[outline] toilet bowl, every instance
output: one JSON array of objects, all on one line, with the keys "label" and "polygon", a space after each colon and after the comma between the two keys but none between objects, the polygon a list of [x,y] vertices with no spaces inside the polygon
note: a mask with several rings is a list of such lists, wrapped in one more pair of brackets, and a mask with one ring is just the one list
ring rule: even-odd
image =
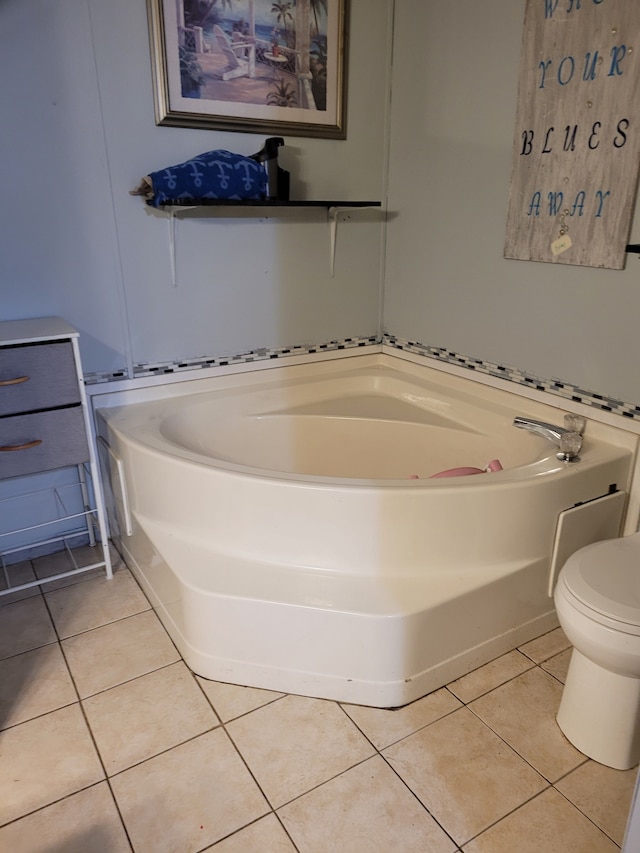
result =
[{"label": "toilet bowl", "polygon": [[557,718],[558,726],[577,749],[596,761],[616,769],[629,769],[640,762],[640,533],[623,538],[601,541],[581,549],[568,558],[559,575],[554,597],[559,622],[573,647],[569,668]]}]

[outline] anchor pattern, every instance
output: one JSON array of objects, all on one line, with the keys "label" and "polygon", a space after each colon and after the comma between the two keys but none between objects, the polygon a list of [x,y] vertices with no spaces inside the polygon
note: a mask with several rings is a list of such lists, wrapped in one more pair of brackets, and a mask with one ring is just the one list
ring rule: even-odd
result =
[{"label": "anchor pattern", "polygon": [[183,163],[150,173],[154,196],[147,202],[156,207],[174,203],[183,203],[188,200],[196,203],[200,199],[254,200],[266,198],[267,176],[264,166],[253,159],[224,150],[215,150],[198,155]]}]

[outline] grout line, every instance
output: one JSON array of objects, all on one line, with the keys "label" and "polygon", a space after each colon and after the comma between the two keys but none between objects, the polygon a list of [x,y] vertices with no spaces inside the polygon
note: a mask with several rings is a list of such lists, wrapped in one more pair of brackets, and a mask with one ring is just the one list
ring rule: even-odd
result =
[{"label": "grout line", "polygon": [[[554,787],[559,780],[575,770],[587,762],[581,761],[556,780],[552,780],[545,776],[543,772],[532,764],[516,747],[511,744],[489,723],[485,720],[472,708],[471,703],[465,706],[471,713],[502,741],[513,752],[550,786]],[[540,670],[546,675],[550,675],[537,664],[535,668]],[[530,668],[526,673],[532,672]],[[500,689],[501,685],[495,689]]]},{"label": "grout line", "polygon": [[547,782],[547,786],[533,795],[498,819],[482,830],[471,838],[467,839],[461,847],[465,846],[478,838],[495,826],[499,824],[528,804],[536,799],[554,786],[545,779],[544,781]]},{"label": "grout line", "polygon": [[[478,694],[467,700],[462,699],[451,689],[451,685],[456,682],[452,682],[446,686],[447,690],[459,701],[465,706],[481,698],[511,682],[537,666],[529,658],[525,658],[531,665],[521,671],[486,689],[484,689]],[[473,669],[469,675],[476,671],[478,671]],[[494,661],[490,661],[489,664]],[[465,676],[460,677],[464,678]]]},{"label": "grout line", "polygon": [[[563,797],[570,806],[577,810],[599,831],[606,837],[609,838],[620,850],[620,846],[611,836],[608,832],[601,827],[587,814],[575,803],[570,800],[563,792],[558,789],[554,786],[553,786],[557,793]],[[581,767],[589,761],[588,759],[578,766]],[[567,773],[563,778],[571,774]],[[573,769],[570,773],[574,772]],[[576,771],[578,768],[574,768]]]},{"label": "grout line", "polygon": [[[295,853],[300,853],[299,849],[291,837],[279,816],[275,807],[271,802],[259,781],[235,742],[231,734],[227,731],[226,724],[222,723],[222,728],[224,733],[233,747],[244,766],[262,795],[270,811],[258,818],[258,820],[265,817],[269,814],[273,814],[276,818],[297,852]],[[236,830],[232,835],[241,831],[251,824],[246,824]],[[255,823],[256,821],[250,822]]]},{"label": "grout line", "polygon": [[125,767],[110,775],[107,773],[106,779],[111,780],[128,772],[133,769],[141,766],[144,764],[196,740],[201,737],[223,728],[219,725],[215,725],[189,737],[181,741],[163,749],[158,752],[136,761],[130,765]]},{"label": "grout line", "polygon": [[[80,697],[77,684],[66,657],[56,624],[53,618],[46,596],[40,591],[43,598],[47,614],[51,622],[57,640],[38,646],[34,649],[28,649],[11,656],[7,659],[52,645],[56,642],[61,652],[75,691],[78,698],[76,702],[71,702],[22,722],[25,723],[45,716],[72,705],[78,704],[89,733],[104,774],[104,779],[86,786],[9,821],[6,826],[69,798],[82,791],[96,786],[106,781],[127,839],[132,851],[133,846],[125,823],[111,785],[111,779],[172,750],[216,730],[221,728],[231,743],[248,772],[265,799],[270,811],[239,828],[225,838],[235,835],[270,814],[274,814],[294,848],[299,853],[298,849],[283,823],[276,808],[272,806],[269,800],[227,728],[227,725],[247,715],[280,701],[290,694],[283,694],[271,699],[260,706],[223,722],[220,717],[212,701],[205,692],[195,673],[189,669],[177,649],[178,660],[158,666],[151,670],[83,698]],[[215,718],[219,723],[210,728],[144,759],[109,776],[96,741],[83,704],[85,700],[172,666],[177,663],[182,663],[191,674],[193,679],[211,708]],[[350,716],[343,706],[350,704],[327,700],[338,706],[344,715],[372,747],[373,753],[331,777],[317,784],[278,807],[279,809],[301,798],[377,756],[381,757],[385,763],[395,774],[420,805],[455,845],[457,850],[461,850],[463,845],[457,843],[443,827],[435,816],[412,790],[391,764],[387,760],[383,751],[420,731],[460,710],[464,707],[471,711],[477,719],[498,737],[507,747],[511,751],[532,768],[545,784],[543,789],[527,799],[491,825],[494,826],[537,798],[550,788],[554,789],[575,809],[582,815],[600,832],[618,847],[617,842],[578,806],[559,790],[556,785],[579,768],[589,763],[590,759],[585,756],[583,761],[569,770],[553,782],[549,780],[484,720],[476,714],[469,705],[481,697],[498,689],[535,668],[539,669],[547,675],[551,675],[556,681],[561,680],[546,670],[541,666],[566,651],[566,649],[557,651],[538,662],[534,661],[519,648],[515,650],[519,652],[532,664],[529,668],[511,677],[465,702],[455,695],[448,685],[444,685],[441,689],[445,689],[462,705],[445,713],[397,740],[378,748],[368,736]],[[71,636],[77,637],[85,633],[89,633],[98,629],[151,611],[157,616],[150,605],[149,608],[141,611],[86,630]],[[491,827],[486,827],[473,838],[477,838]],[[139,585],[134,575],[130,573],[137,585]],[[463,843],[467,844],[474,839],[469,839]],[[214,845],[224,840],[219,838]],[[160,620],[164,633],[168,635]],[[15,726],[23,724],[18,722]]]},{"label": "grout line", "polygon": [[157,619],[157,615],[151,606],[143,610],[119,618],[113,619],[102,624],[94,626],[60,638],[60,643],[74,639],[112,625],[114,625],[119,622],[123,622],[146,613],[153,612]]},{"label": "grout line", "polygon": [[446,836],[450,839],[452,843],[456,845],[456,850],[460,850],[462,845],[457,842],[450,833],[445,828],[435,815],[418,796],[412,789],[403,777],[399,773],[395,767],[389,762],[385,755],[380,752],[380,756],[387,766],[392,771],[407,790],[436,824]]},{"label": "grout line", "polygon": [[107,785],[127,840],[133,851],[133,844],[128,831],[119,805],[111,784],[107,769],[92,728],[81,699],[79,701],[80,710],[88,730],[97,756],[104,773],[104,780]]}]

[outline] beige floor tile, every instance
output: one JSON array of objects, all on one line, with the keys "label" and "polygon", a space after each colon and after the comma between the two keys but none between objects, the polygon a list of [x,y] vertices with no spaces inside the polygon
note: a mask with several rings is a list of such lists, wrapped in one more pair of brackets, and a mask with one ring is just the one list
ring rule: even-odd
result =
[{"label": "beige floor tile", "polygon": [[0,661],[0,728],[6,728],[76,702],[78,697],[59,645],[55,643]]},{"label": "beige floor tile", "polygon": [[224,724],[244,714],[254,710],[282,697],[284,694],[272,691],[207,680],[198,676],[197,679],[220,719]]},{"label": "beige floor tile", "polygon": [[42,596],[34,596],[8,604],[2,608],[0,623],[0,659],[4,659],[17,654],[52,643],[58,640],[51,620]]},{"label": "beige floor tile", "polygon": [[115,574],[110,581],[103,576],[55,590],[44,593],[60,638],[67,638],[150,609],[149,603],[128,570],[124,570]]},{"label": "beige floor tile", "polygon": [[572,648],[569,648],[559,654],[552,657],[540,664],[541,668],[550,673],[563,684],[565,683],[572,651]]},{"label": "beige floor tile", "polygon": [[[33,564],[37,577],[43,580],[56,574],[73,570],[78,567],[87,566],[103,560],[102,547],[98,544],[94,546],[87,545],[72,549],[73,559],[66,549],[33,560]],[[95,578],[105,578],[105,568],[101,567],[54,581],[42,585],[43,592],[48,592]],[[119,566],[123,567],[122,561],[118,559],[112,567],[115,573]]]},{"label": "beige floor tile", "polygon": [[380,756],[375,756],[322,785],[280,809],[278,813],[300,853],[384,853],[395,850],[405,853],[452,853],[457,847],[389,767]]},{"label": "beige floor tile", "polygon": [[0,850],[12,853],[130,853],[131,849],[107,783],[102,782],[62,800],[0,829]]},{"label": "beige floor tile", "polygon": [[534,666],[533,662],[516,650],[514,650],[486,664],[448,685],[448,689],[462,702],[467,703],[501,685]]},{"label": "beige floor tile", "polygon": [[2,756],[0,763],[0,825],[16,819],[90,785],[105,777],[79,705],[72,705],[13,727],[0,733],[0,752]]},{"label": "beige floor tile", "polygon": [[637,767],[626,771],[615,770],[592,761],[588,761],[559,781],[555,786],[563,794],[614,841],[622,846],[635,783],[638,773]]},{"label": "beige floor tile", "polygon": [[536,663],[540,663],[545,660],[569,648],[570,644],[562,629],[559,627],[519,647],[519,651],[524,654]]},{"label": "beige floor tile", "polygon": [[543,789],[547,783],[522,759],[468,709],[464,707],[384,750],[383,755],[439,823],[458,844],[463,844]]},{"label": "beige floor tile", "polygon": [[462,704],[444,687],[404,707],[390,710],[343,704],[342,707],[365,735],[379,750],[415,732],[445,715],[459,708]]},{"label": "beige floor tile", "polygon": [[216,729],[125,771],[110,780],[135,852],[140,853],[184,853],[201,850],[270,812],[269,806],[224,731]]},{"label": "beige floor tile", "polygon": [[562,733],[555,720],[562,693],[562,685],[549,674],[536,667],[471,703],[468,707],[477,715],[549,781],[555,781],[585,761],[585,756],[572,746]]},{"label": "beige floor tile", "polygon": [[83,707],[108,775],[110,776],[201,734],[219,725],[216,716],[184,663],[179,662],[83,700]]},{"label": "beige floor tile", "polygon": [[618,853],[618,847],[554,789],[550,788],[511,814],[463,847],[464,853],[541,853],[611,853]]},{"label": "beige floor tile", "polygon": [[272,815],[268,815],[236,833],[232,836],[219,842],[215,845],[206,849],[203,853],[298,853],[276,817]]},{"label": "beige floor tile", "polygon": [[181,659],[157,617],[152,611],[147,611],[62,641],[63,650],[80,696],[84,698],[160,668]]},{"label": "beige floor tile", "polygon": [[[25,583],[28,583],[36,579],[35,573],[30,560],[19,562],[6,567],[9,579],[8,585],[3,574],[0,574],[0,591]],[[40,594],[40,588],[36,586],[0,596],[0,607],[4,606],[12,602],[35,596]]]},{"label": "beige floor tile", "polygon": [[229,723],[226,728],[272,805],[276,808],[374,754],[374,749],[338,705],[329,701],[298,696],[288,696]]}]

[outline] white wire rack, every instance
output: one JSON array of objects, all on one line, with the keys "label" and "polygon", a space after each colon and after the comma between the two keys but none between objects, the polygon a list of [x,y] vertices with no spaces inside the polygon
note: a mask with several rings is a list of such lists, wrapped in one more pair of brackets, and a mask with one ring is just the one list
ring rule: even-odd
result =
[{"label": "white wire rack", "polygon": [[[98,511],[92,504],[90,488],[90,472],[85,465],[77,465],[77,482],[32,490],[0,499],[0,521],[18,516],[33,515],[34,506],[38,507],[39,521],[9,530],[0,529],[0,559],[1,581],[0,596],[103,567],[109,575],[108,543],[99,542],[99,526]],[[65,551],[68,570],[22,582],[18,578],[24,573],[21,564],[34,553],[43,554],[57,551]],[[81,544],[88,544],[92,548],[77,548]],[[20,553],[24,554],[24,560],[20,560]]]},{"label": "white wire rack", "polygon": [[[3,435],[13,436],[12,430],[34,429],[39,439],[26,444],[12,439],[1,449],[6,459],[0,471],[3,496],[0,500],[0,596],[103,567],[107,578],[112,578],[106,518],[79,353],[78,332],[61,318],[51,317],[0,322],[0,367],[4,367],[0,387],[9,395],[3,398],[0,423],[9,424]],[[6,460],[17,456],[8,451],[25,451],[44,443],[47,451],[41,456],[20,458],[16,466]],[[82,413],[82,430],[77,420],[60,421],[58,415],[65,410]],[[54,556],[47,566],[29,563],[35,556]],[[66,424],[71,433],[68,442],[59,441]]]}]

